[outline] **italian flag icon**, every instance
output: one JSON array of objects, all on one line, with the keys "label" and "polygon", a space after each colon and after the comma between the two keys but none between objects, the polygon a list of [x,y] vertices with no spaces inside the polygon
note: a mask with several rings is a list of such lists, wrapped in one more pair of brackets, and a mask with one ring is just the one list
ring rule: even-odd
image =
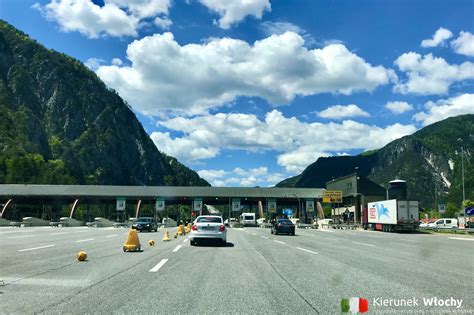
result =
[{"label": "italian flag icon", "polygon": [[354,314],[357,313],[364,313],[368,312],[368,299],[353,297],[349,299],[345,298],[341,298],[341,311],[344,313],[350,312]]}]

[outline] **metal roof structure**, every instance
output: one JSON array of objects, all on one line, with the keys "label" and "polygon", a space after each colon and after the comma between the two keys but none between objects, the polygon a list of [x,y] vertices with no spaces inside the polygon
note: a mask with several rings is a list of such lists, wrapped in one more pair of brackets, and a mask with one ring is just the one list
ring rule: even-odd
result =
[{"label": "metal roof structure", "polygon": [[10,198],[27,197],[86,198],[113,198],[118,197],[141,198],[147,198],[162,197],[166,198],[181,197],[204,197],[255,198],[283,198],[310,199],[321,198],[325,189],[313,188],[268,188],[256,187],[252,188],[242,187],[206,187],[146,186],[117,186],[95,185],[36,185],[14,184],[0,184],[0,197]]}]

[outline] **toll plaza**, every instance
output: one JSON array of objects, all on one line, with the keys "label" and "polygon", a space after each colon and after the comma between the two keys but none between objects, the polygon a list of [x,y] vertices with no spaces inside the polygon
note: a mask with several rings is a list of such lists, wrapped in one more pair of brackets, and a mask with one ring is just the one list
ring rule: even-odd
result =
[{"label": "toll plaza", "polygon": [[94,185],[39,185],[1,184],[0,189],[0,220],[19,220],[25,216],[45,220],[56,220],[60,217],[76,218],[86,222],[91,221],[95,217],[101,216],[117,222],[123,222],[130,218],[145,215],[162,217],[166,216],[176,219],[183,219],[185,210],[191,210],[194,216],[204,213],[220,213],[224,218],[237,217],[243,212],[254,212],[259,217],[270,218],[272,213],[291,213],[293,217],[304,219],[314,217],[316,212],[314,205],[322,200],[324,189],[314,188],[274,188],[252,187],[186,187],[164,186],[116,186]]}]

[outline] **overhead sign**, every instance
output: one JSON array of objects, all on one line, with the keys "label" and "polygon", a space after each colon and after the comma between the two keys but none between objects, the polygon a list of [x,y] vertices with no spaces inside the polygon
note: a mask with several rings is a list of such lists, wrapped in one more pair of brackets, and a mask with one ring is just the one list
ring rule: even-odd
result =
[{"label": "overhead sign", "polygon": [[118,197],[116,203],[116,210],[119,211],[125,211],[126,203],[126,198],[122,197]]},{"label": "overhead sign", "polygon": [[315,209],[314,200],[306,200],[306,211],[309,212],[314,212]]},{"label": "overhead sign", "polygon": [[267,204],[268,212],[271,213],[276,212],[277,208],[276,201],[275,199],[269,199]]},{"label": "overhead sign", "polygon": [[342,203],[342,191],[333,191],[325,190],[323,193],[323,202],[330,203]]},{"label": "overhead sign", "polygon": [[202,205],[203,207],[202,198],[195,198],[193,202],[193,210],[196,211],[202,211]]},{"label": "overhead sign", "polygon": [[293,210],[291,209],[284,209],[283,212],[284,215],[291,216],[293,215]]},{"label": "overhead sign", "polygon": [[240,211],[241,207],[240,200],[241,199],[236,198],[232,199],[232,211],[236,212]]},{"label": "overhead sign", "polygon": [[466,208],[465,209],[465,214],[471,216],[469,215],[474,215],[474,207],[468,207]]},{"label": "overhead sign", "polygon": [[159,198],[156,199],[156,203],[155,210],[157,211],[161,211],[165,210],[165,202],[164,198],[157,197]]}]

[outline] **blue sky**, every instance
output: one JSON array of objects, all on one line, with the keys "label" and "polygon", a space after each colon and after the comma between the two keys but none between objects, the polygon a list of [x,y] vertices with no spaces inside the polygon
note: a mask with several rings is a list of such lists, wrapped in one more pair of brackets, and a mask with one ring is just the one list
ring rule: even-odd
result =
[{"label": "blue sky", "polygon": [[391,141],[447,117],[474,112],[473,80],[474,76],[474,13],[472,1],[407,1],[237,0],[173,0],[59,0],[33,1],[1,0],[0,17],[26,33],[47,47],[65,53],[82,61],[130,104],[159,150],[176,157],[216,186],[269,186],[298,173],[321,156],[353,154],[381,147]]}]

